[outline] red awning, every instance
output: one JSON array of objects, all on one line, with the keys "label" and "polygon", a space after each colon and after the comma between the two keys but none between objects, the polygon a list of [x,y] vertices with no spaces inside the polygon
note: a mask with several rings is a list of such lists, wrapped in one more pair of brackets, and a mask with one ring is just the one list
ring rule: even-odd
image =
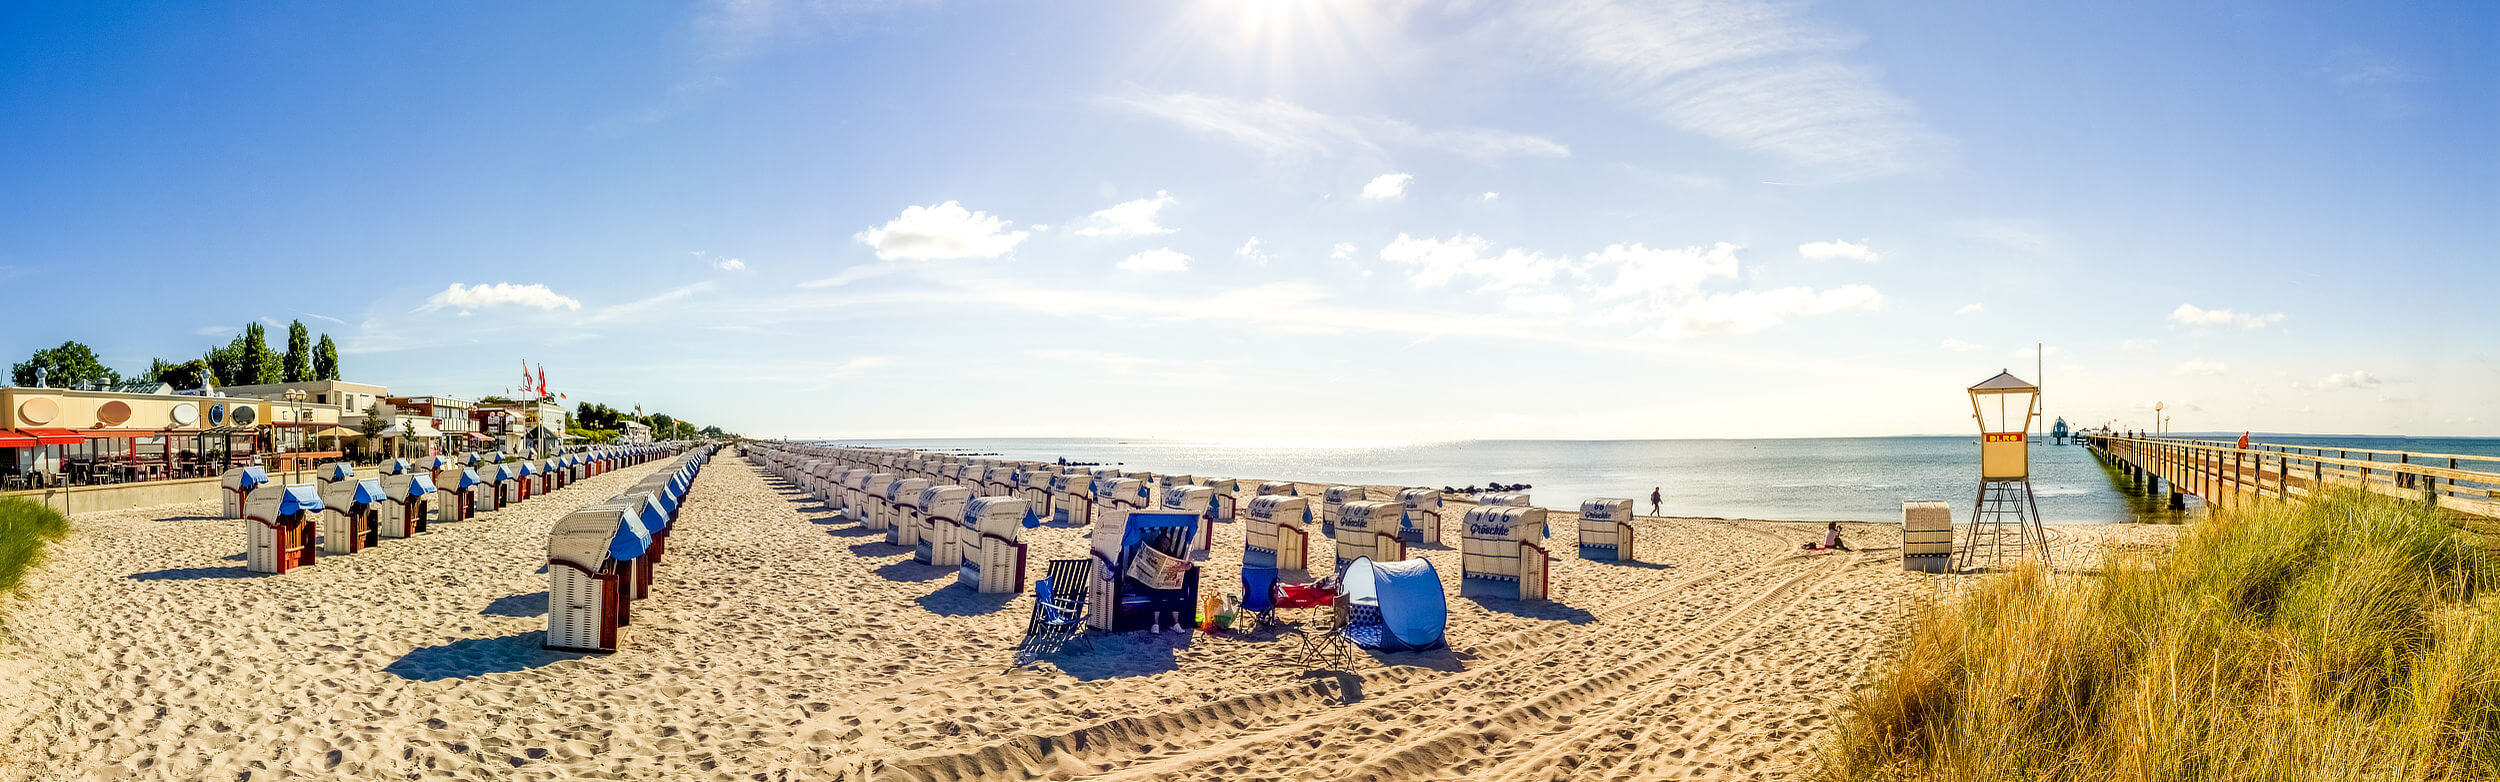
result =
[{"label": "red awning", "polygon": [[32,436],[8,429],[0,429],[0,448],[12,448],[37,447],[41,445],[40,441]]},{"label": "red awning", "polygon": [[470,432],[466,435],[471,441],[478,442],[492,442],[494,438],[475,432]]},{"label": "red awning", "polygon": [[18,431],[24,434],[34,436],[42,445],[69,445],[83,443],[86,436],[74,430],[55,428],[26,428]]}]

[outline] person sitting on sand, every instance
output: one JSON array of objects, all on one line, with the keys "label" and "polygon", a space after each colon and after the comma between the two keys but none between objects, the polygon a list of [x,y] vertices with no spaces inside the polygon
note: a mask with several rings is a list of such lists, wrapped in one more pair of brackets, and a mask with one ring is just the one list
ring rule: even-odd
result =
[{"label": "person sitting on sand", "polygon": [[1828,522],[1825,538],[1821,548],[1826,550],[1853,551],[1842,540],[1840,527],[1838,521]]}]

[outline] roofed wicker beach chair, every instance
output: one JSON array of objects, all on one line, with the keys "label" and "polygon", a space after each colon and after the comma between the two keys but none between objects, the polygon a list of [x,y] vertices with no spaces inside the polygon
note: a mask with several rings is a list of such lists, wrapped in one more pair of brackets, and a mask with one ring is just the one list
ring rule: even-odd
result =
[{"label": "roofed wicker beach chair", "polygon": [[1035,584],[1033,611],[1023,638],[1016,646],[1016,665],[1027,664],[1073,640],[1090,645],[1090,640],[1082,637],[1093,563],[1091,558],[1051,560],[1046,577]]}]

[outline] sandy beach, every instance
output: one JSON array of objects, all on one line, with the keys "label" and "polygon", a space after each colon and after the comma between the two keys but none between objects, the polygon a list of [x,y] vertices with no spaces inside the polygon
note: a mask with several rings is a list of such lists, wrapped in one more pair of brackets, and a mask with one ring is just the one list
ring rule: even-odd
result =
[{"label": "sandy beach", "polygon": [[[1553,513],[1556,600],[1535,604],[1456,597],[1457,552],[1417,546],[1451,588],[1446,651],[1359,656],[1352,671],[1305,671],[1296,639],[1166,632],[1112,636],[1016,669],[1011,649],[1030,613],[1031,594],[981,595],[955,585],[954,569],[925,566],[726,451],[691,492],[654,588],[611,656],[543,652],[546,531],[564,512],[603,499],[664,462],[622,469],[557,493],[279,577],[244,573],[242,522],[210,518],[206,503],[85,516],[10,605],[0,655],[0,779],[1227,779],[1781,779],[1806,766],[1838,699],[1883,656],[1912,608],[1971,582],[1969,578],[1904,573],[1894,524],[1845,525],[1860,554],[1808,555],[1798,544],[1820,538],[1821,524],[1641,517],[1638,566],[1572,559],[1572,513]],[[2104,545],[2159,546],[2172,527],[2054,527],[2061,566],[2086,569]],[[1237,589],[1242,525],[1219,524],[1204,591]],[[1046,560],[1082,556],[1084,529],[1047,525],[1027,532],[1034,579]]]}]

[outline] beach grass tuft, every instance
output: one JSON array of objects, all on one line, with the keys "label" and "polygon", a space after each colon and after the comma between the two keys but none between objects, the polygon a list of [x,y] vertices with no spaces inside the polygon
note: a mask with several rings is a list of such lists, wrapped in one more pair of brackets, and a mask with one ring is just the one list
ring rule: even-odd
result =
[{"label": "beach grass tuft", "polygon": [[2162,554],[2114,555],[2099,575],[2055,575],[2033,568],[1997,576],[1962,597],[1928,607],[1913,621],[1899,658],[1848,705],[1824,760],[1824,777],[1835,780],[2174,780],[2500,780],[2500,592],[2500,569],[2485,542],[2448,524],[2426,505],[2346,491],[2300,505],[2264,504],[2214,513]]},{"label": "beach grass tuft", "polygon": [[39,561],[44,546],[66,535],[69,529],[68,518],[55,510],[21,498],[0,498],[0,595],[9,594],[15,590],[27,569]]}]

